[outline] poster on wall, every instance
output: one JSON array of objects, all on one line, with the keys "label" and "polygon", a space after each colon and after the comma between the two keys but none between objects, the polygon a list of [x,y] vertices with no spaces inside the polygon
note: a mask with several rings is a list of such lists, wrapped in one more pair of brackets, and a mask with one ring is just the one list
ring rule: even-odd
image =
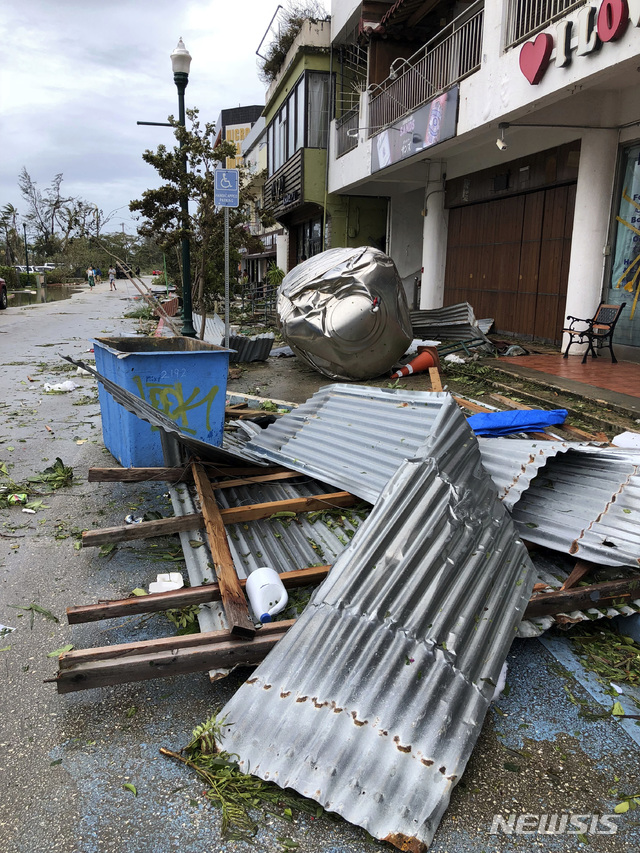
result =
[{"label": "poster on wall", "polygon": [[401,119],[372,138],[372,172],[378,171],[418,153],[456,135],[459,87],[455,86]]},{"label": "poster on wall", "polygon": [[[616,231],[615,248],[611,270],[610,299],[617,304],[624,301],[628,304],[625,313],[631,321],[640,310],[638,299],[640,292],[640,145],[636,144],[623,152],[622,172],[623,176],[616,222]],[[631,329],[626,330],[633,339],[623,341],[636,346],[640,345],[640,324],[636,322]],[[624,322],[620,334],[625,335]]]}]

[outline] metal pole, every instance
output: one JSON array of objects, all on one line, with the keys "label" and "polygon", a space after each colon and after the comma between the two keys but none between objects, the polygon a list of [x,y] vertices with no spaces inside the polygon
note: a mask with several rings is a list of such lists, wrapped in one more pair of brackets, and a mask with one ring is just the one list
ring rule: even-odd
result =
[{"label": "metal pole", "polygon": [[229,274],[229,207],[224,207],[224,216],[225,246],[224,250],[225,254],[225,347],[228,348],[229,346],[230,324],[230,297]]},{"label": "metal pole", "polygon": [[[188,233],[189,226],[188,195],[186,183],[187,169],[187,157],[182,140],[180,146],[182,166],[185,179],[184,186],[180,199],[183,235],[181,241],[182,245],[183,303],[182,314],[183,324],[181,332],[183,336],[196,338],[196,333],[192,320],[192,303],[190,257],[190,247]],[[174,72],[174,80],[178,89],[179,109],[179,123],[182,127],[186,126],[185,104],[184,99],[185,90],[188,83],[188,74],[184,72]]]},{"label": "metal pole", "polygon": [[29,274],[28,251],[27,242],[26,223],[23,223],[24,238],[25,254],[26,267],[27,281],[27,287],[29,283],[29,277],[28,279]]}]

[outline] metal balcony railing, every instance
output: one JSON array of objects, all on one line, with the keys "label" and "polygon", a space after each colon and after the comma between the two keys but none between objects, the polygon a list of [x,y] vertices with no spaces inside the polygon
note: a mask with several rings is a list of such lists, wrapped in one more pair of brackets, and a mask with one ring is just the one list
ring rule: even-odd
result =
[{"label": "metal balcony railing", "polygon": [[508,0],[508,4],[505,37],[505,49],[525,40],[538,31],[543,29],[550,23],[563,16],[568,12],[584,4],[586,0]]},{"label": "metal balcony railing", "polygon": [[[336,122],[336,158],[341,157],[349,151],[357,147],[358,143],[357,132],[359,125],[359,107],[354,107],[340,117]],[[353,136],[349,135],[349,131],[355,131]]]},{"label": "metal balcony railing", "polygon": [[395,121],[480,68],[481,61],[484,9],[484,2],[478,2],[455,19],[436,36],[408,59],[395,60],[392,64],[390,76],[371,91],[369,105],[369,136]]}]

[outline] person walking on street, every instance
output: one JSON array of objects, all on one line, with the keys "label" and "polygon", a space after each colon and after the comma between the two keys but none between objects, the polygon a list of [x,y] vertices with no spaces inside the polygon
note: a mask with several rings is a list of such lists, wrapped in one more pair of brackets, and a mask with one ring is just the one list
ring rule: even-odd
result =
[{"label": "person walking on street", "polygon": [[87,270],[86,273],[90,289],[94,288],[95,282],[95,273],[92,265],[90,265]]},{"label": "person walking on street", "polygon": [[110,291],[116,291],[117,289],[115,283],[116,275],[116,271],[112,264],[109,268],[108,273],[110,287]]},{"label": "person walking on street", "polygon": [[96,268],[95,273],[95,278],[96,284],[102,282],[101,275],[102,275],[101,270],[100,268]]}]

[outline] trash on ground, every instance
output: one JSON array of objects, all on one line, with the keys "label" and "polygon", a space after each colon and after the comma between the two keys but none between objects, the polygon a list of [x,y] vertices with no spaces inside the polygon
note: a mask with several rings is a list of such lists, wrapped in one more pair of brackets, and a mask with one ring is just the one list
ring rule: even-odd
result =
[{"label": "trash on ground", "polygon": [[626,431],[614,437],[611,442],[615,446],[625,448],[640,449],[640,433]]},{"label": "trash on ground", "polygon": [[529,354],[528,350],[517,344],[514,344],[507,347],[507,349],[500,354],[506,357],[510,357],[525,356]]},{"label": "trash on ground", "polygon": [[48,383],[44,383],[43,389],[45,393],[61,393],[70,392],[82,386],[70,380],[63,381],[65,382],[52,384]]},{"label": "trash on ground", "polygon": [[469,424],[476,435],[487,436],[497,436],[525,432],[533,432],[542,431],[545,427],[564,423],[568,413],[565,409],[551,410],[531,410],[514,410],[475,414],[467,419]]},{"label": "trash on ground", "polygon": [[466,364],[466,359],[454,353],[451,353],[444,356],[444,361],[449,363],[460,364]]},{"label": "trash on ground", "polygon": [[393,261],[381,251],[370,247],[356,249],[342,248],[325,251],[297,265],[283,280],[278,290],[277,305],[278,321],[284,340],[300,358],[316,370],[333,379],[361,380],[378,376],[388,371],[403,354],[412,340],[411,323],[404,288]]},{"label": "trash on ground", "polygon": [[180,572],[172,572],[168,573],[162,573],[157,575],[157,581],[149,584],[149,593],[152,594],[165,592],[180,589],[184,587],[184,578]]}]

